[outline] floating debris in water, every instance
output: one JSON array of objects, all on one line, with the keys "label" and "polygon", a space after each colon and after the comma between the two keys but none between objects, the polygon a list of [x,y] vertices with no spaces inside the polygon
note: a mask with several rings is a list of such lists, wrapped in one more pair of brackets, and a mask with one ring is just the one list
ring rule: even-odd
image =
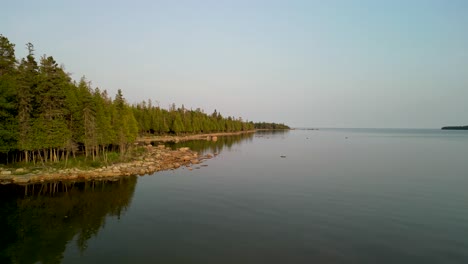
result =
[{"label": "floating debris in water", "polygon": [[279,156],[282,158],[286,158],[287,157],[283,155]]}]

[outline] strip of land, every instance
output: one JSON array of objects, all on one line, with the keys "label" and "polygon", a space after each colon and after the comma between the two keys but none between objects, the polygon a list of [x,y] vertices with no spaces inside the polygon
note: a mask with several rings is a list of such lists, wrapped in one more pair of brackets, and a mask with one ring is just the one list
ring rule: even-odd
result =
[{"label": "strip of land", "polygon": [[468,126],[445,126],[447,127],[442,127],[442,130],[468,130]]},{"label": "strip of land", "polygon": [[243,134],[250,133],[255,133],[256,130],[247,130],[249,131],[227,132],[213,133],[199,134],[180,136],[167,135],[161,136],[151,136],[141,137],[136,141],[139,143],[144,143],[148,144],[152,142],[178,142],[194,140],[212,140],[216,141],[218,136],[230,136]]}]

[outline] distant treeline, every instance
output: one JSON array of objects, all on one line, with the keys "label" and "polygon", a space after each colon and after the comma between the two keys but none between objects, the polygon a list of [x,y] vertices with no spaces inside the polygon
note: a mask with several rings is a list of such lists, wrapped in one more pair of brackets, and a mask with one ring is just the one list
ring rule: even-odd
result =
[{"label": "distant treeline", "polygon": [[229,117],[225,118],[220,113],[215,110],[212,114],[206,114],[201,109],[191,110],[186,109],[183,105],[178,109],[174,104],[167,110],[157,106],[153,106],[151,100],[147,102],[143,102],[136,104],[131,107],[133,113],[137,121],[140,134],[165,134],[169,133],[178,135],[179,134],[207,133],[216,132],[229,132],[253,130],[254,126],[253,122],[245,122],[240,118]]},{"label": "distant treeline", "polygon": [[290,127],[286,125],[282,124],[273,123],[259,122],[254,124],[255,129],[290,129]]},{"label": "distant treeline", "polygon": [[468,125],[466,126],[450,126],[442,127],[442,130],[468,130]]},{"label": "distant treeline", "polygon": [[84,77],[78,82],[73,81],[68,73],[50,56],[44,55],[37,61],[34,55],[34,48],[31,43],[27,43],[28,56],[18,61],[15,56],[15,46],[5,37],[0,34],[0,163],[8,163],[13,161],[34,162],[58,162],[79,154],[103,160],[107,159],[107,151],[115,151],[124,156],[133,145],[139,135],[143,134],[229,132],[255,129],[253,122],[244,122],[241,118],[225,117],[215,110],[213,114],[206,114],[201,109],[191,110],[173,105],[167,110],[153,105],[150,100],[130,106],[126,101],[120,89],[113,100],[105,90],[91,87],[90,83]]}]

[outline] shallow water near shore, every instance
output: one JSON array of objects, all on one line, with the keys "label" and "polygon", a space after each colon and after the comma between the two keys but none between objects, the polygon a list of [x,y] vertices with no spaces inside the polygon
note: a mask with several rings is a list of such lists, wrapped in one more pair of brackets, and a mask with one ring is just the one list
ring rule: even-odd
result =
[{"label": "shallow water near shore", "polygon": [[78,185],[70,192],[36,197],[22,197],[2,193],[0,205],[0,222],[3,231],[0,237],[0,263],[227,263],[467,263],[468,257],[468,131],[383,129],[322,129],[263,132],[235,139],[221,138],[216,142],[198,141],[180,143],[172,147],[190,146],[194,150],[218,154],[215,158],[193,166],[142,177],[128,177],[116,182],[98,185]]}]

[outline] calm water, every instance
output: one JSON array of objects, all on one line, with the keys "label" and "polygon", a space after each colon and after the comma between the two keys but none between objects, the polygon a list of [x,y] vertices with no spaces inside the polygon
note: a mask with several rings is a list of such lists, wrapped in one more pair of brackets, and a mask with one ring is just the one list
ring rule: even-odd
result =
[{"label": "calm water", "polygon": [[246,137],[224,138],[214,144],[204,141],[189,143],[191,147],[213,153],[218,152],[218,156],[191,171],[186,168],[143,177],[133,177],[111,184],[91,186],[76,186],[66,194],[44,195],[37,197],[17,198],[9,194],[3,194],[0,215],[2,234],[0,240],[0,262],[37,263],[260,263],[468,263],[468,131],[414,130],[325,129],[318,131],[297,130],[279,133],[259,133]]}]

